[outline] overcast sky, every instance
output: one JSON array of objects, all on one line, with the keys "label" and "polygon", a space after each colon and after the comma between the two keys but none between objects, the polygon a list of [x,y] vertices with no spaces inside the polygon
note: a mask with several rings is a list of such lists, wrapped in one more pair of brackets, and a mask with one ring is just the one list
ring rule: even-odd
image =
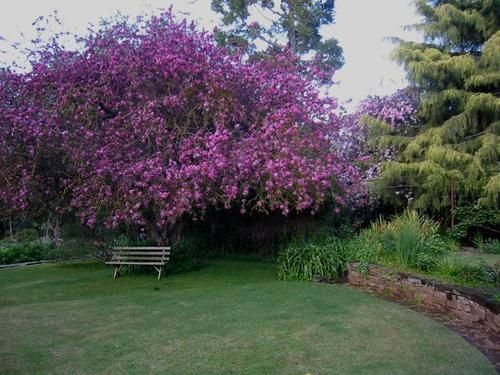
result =
[{"label": "overcast sky", "polygon": [[[418,40],[419,36],[414,32],[404,31],[402,26],[415,23],[418,19],[410,0],[336,0],[336,24],[323,28],[322,33],[326,36],[336,36],[344,50],[345,66],[336,73],[335,80],[340,82],[331,92],[342,102],[352,98],[354,103],[370,94],[388,94],[406,85],[403,70],[390,60],[389,54],[394,46],[383,38],[397,36],[406,39]],[[32,35],[33,28],[32,23],[37,16],[49,14],[57,10],[65,26],[73,31],[84,32],[89,22],[96,23],[102,17],[112,15],[117,11],[134,16],[173,5],[174,11],[181,17],[195,20],[204,28],[211,30],[218,24],[218,16],[210,10],[210,0],[93,0],[79,1],[57,0],[10,0],[3,7],[0,17],[0,35],[8,42],[23,42],[22,32],[28,40]],[[0,56],[1,60],[11,60],[18,57],[11,52]]]}]

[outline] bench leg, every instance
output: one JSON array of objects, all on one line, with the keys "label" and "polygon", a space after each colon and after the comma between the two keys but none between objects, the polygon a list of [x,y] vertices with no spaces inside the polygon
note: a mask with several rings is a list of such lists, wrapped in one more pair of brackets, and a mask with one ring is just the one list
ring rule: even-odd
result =
[{"label": "bench leg", "polygon": [[162,267],[160,266],[161,267],[154,266],[155,269],[158,273],[158,280],[162,279],[161,278],[162,271]]},{"label": "bench leg", "polygon": [[119,271],[120,273],[121,266],[117,265],[116,267],[115,265],[115,269],[113,278],[116,279],[119,275]]}]

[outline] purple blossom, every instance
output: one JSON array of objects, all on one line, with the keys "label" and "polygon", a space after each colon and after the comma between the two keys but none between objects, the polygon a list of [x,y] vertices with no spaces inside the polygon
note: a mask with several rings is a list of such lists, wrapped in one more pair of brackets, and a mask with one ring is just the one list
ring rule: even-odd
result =
[{"label": "purple blossom", "polygon": [[231,54],[216,45],[211,35],[198,32],[186,22],[176,22],[169,13],[136,23],[115,23],[82,38],[83,48],[73,53],[49,45],[39,53],[30,73],[18,74],[7,71],[0,76],[0,158],[0,209],[6,214],[42,215],[44,209],[60,212],[73,210],[84,224],[94,226],[101,222],[112,228],[124,223],[140,226],[163,233],[182,217],[202,218],[207,209],[239,207],[242,214],[251,211],[279,211],[286,215],[293,211],[316,211],[328,197],[342,203],[358,186],[359,172],[342,153],[331,147],[332,139],[342,139],[341,125],[335,113],[335,100],[320,96],[312,67],[306,76],[303,68],[296,64],[297,57],[285,52],[264,61],[246,61],[238,54]]}]

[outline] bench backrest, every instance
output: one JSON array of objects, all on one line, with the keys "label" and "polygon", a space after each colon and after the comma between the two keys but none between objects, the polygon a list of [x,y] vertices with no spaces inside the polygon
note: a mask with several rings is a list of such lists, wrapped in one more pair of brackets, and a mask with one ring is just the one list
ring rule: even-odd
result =
[{"label": "bench backrest", "polygon": [[134,262],[147,264],[150,263],[166,263],[169,259],[170,251],[170,247],[113,247],[112,261],[119,262]]}]

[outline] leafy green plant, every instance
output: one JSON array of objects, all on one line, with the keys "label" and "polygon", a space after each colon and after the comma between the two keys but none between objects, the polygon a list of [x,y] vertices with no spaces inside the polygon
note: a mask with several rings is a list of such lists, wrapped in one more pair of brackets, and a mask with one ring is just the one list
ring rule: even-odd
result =
[{"label": "leafy green plant", "polygon": [[460,242],[455,238],[447,234],[441,236],[440,237],[444,244],[444,248],[445,252],[456,252],[460,251]]},{"label": "leafy green plant", "polygon": [[414,211],[406,211],[396,216],[390,222],[380,219],[372,223],[371,227],[361,233],[358,245],[358,261],[364,261],[369,260],[389,264],[394,264],[405,268],[412,267],[424,271],[429,271],[434,267],[436,260],[457,243],[446,240],[438,234],[439,225],[427,217],[420,215]]},{"label": "leafy green plant", "polygon": [[450,231],[450,236],[460,240],[468,238],[472,238],[480,232],[487,231],[500,226],[500,210],[491,207],[473,206],[464,206],[455,208],[455,215],[457,223]]},{"label": "leafy green plant", "polygon": [[358,268],[359,272],[366,275],[368,271],[368,266],[373,263],[376,263],[380,256],[382,246],[379,242],[378,246],[373,246],[373,243],[370,237],[366,236],[358,236],[354,238],[349,240],[344,240],[343,243],[344,252],[347,262],[354,262],[359,263]]},{"label": "leafy green plant", "polygon": [[420,252],[416,255],[415,267],[418,269],[425,272],[429,272],[435,269],[438,259],[434,256],[428,253]]},{"label": "leafy green plant", "polygon": [[491,238],[483,239],[483,237],[479,235],[476,235],[473,242],[475,246],[480,252],[488,254],[500,254],[500,240]]},{"label": "leafy green plant", "polygon": [[0,264],[9,264],[43,260],[50,258],[49,254],[53,251],[54,245],[50,242],[39,240],[21,243],[4,241],[0,245]]},{"label": "leafy green plant", "polygon": [[436,271],[439,274],[461,284],[475,285],[480,284],[494,284],[498,285],[499,279],[499,275],[497,270],[489,265],[485,260],[481,258],[473,260],[466,259],[455,254],[454,256],[443,257],[437,264]]},{"label": "leafy green plant", "polygon": [[311,281],[314,277],[319,276],[334,278],[339,277],[345,273],[346,269],[346,258],[344,242],[325,233],[318,233],[309,238],[296,238],[285,248],[281,251],[278,257],[278,275],[281,280],[298,280]]},{"label": "leafy green plant", "polygon": [[76,221],[69,221],[65,223],[61,226],[60,236],[64,240],[79,238],[93,238],[94,236],[91,230],[87,227],[83,225]]},{"label": "leafy green plant", "polygon": [[452,239],[448,239],[437,234],[432,234],[431,236],[425,237],[421,240],[422,242],[421,248],[425,250],[423,251],[433,256],[440,256],[446,253],[446,252],[450,252],[458,250],[458,246],[456,242]]},{"label": "leafy green plant", "polygon": [[205,256],[202,251],[204,250],[203,243],[197,236],[192,235],[185,237],[173,245],[171,249],[170,261],[167,263],[166,270],[167,273],[174,274],[198,270],[206,265]]},{"label": "leafy green plant", "polygon": [[36,240],[39,238],[39,234],[37,230],[33,228],[22,228],[24,229],[20,229],[14,234],[14,238],[16,242],[28,242]]}]

